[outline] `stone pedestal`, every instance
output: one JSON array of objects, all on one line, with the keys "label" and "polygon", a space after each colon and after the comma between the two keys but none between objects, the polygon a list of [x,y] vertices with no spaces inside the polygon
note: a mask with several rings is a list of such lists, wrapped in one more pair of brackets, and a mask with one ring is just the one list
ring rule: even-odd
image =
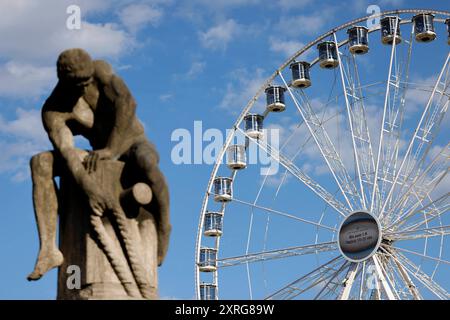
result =
[{"label": "stone pedestal", "polygon": [[[93,213],[89,206],[87,198],[70,176],[62,176],[60,180],[59,231],[59,244],[65,260],[58,273],[58,288],[57,299],[137,299],[128,294],[115,272],[103,250],[97,235],[90,222],[90,217]],[[132,230],[140,255],[150,287],[150,299],[157,299],[157,233],[153,216],[141,206],[128,204],[130,201],[122,201],[122,207],[127,217],[128,228]],[[128,174],[123,162],[117,161],[100,161],[96,171],[91,175],[102,189],[111,191],[118,199],[123,191],[138,182],[135,176]],[[115,219],[111,214],[107,214],[101,218],[107,234],[114,244],[115,250],[130,267],[129,259]],[[73,277],[79,267],[80,272],[80,289],[70,287],[75,283]],[[135,283],[129,283],[128,285],[138,291]]]}]

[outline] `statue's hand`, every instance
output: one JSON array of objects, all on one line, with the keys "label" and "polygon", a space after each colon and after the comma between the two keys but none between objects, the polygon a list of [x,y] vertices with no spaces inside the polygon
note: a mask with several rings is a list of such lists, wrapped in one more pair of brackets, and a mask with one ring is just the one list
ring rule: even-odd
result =
[{"label": "statue's hand", "polygon": [[97,162],[100,160],[107,160],[112,159],[113,156],[111,151],[109,149],[105,148],[104,149],[94,150],[95,151],[90,151],[87,157],[85,158],[84,163],[86,170],[90,173],[96,170],[97,166]]},{"label": "statue's hand", "polygon": [[93,191],[88,191],[87,194],[89,201],[90,206],[94,213],[99,216],[102,216],[105,211],[110,210],[115,210],[118,205],[118,202],[113,200],[115,199],[108,193],[106,193],[102,190],[97,190]]}]

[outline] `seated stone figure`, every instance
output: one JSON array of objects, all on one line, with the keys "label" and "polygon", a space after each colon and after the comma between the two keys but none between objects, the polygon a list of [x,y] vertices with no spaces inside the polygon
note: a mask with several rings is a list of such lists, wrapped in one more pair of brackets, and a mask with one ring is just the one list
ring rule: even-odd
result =
[{"label": "seated stone figure", "polygon": [[[61,53],[57,61],[58,83],[42,108],[42,118],[45,129],[55,149],[32,156],[31,167],[33,186],[33,199],[40,240],[40,250],[34,271],[28,276],[28,280],[37,280],[49,270],[62,264],[64,258],[56,243],[56,238],[58,207],[58,193],[54,177],[60,176],[62,171],[68,172],[86,195],[92,210],[96,215],[101,216],[107,211],[120,211],[120,203],[115,197],[98,186],[90,174],[96,170],[98,162],[104,160],[120,160],[132,165],[142,178],[151,188],[154,197],[146,209],[154,215],[158,240],[158,266],[163,262],[167,251],[171,227],[169,220],[169,193],[165,179],[158,166],[159,157],[153,144],[149,142],[144,133],[144,129],[135,114],[136,102],[122,79],[113,72],[111,67],[107,62],[100,60],[92,60],[88,53],[81,49],[70,49]],[[79,151],[74,144],[74,135],[81,135],[89,141],[92,149],[84,159],[80,158]]]}]

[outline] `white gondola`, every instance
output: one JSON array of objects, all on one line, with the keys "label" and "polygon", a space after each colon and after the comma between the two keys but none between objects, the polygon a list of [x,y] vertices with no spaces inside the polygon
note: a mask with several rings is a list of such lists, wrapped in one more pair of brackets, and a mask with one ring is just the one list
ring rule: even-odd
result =
[{"label": "white gondola", "polygon": [[290,68],[292,73],[292,80],[291,84],[293,87],[300,88],[306,88],[311,86],[311,82],[309,70],[310,70],[310,65],[308,62],[302,61],[298,62],[296,61],[290,64]]},{"label": "white gondola", "polygon": [[200,259],[198,264],[199,268],[199,271],[204,272],[215,272],[217,269],[217,249],[211,248],[201,248],[200,251]]},{"label": "white gondola", "polygon": [[445,22],[446,26],[447,24],[448,39],[448,43],[450,46],[450,19],[447,19]]},{"label": "white gondola", "polygon": [[368,52],[369,51],[368,40],[368,28],[367,28],[363,26],[355,26],[347,30],[348,35],[349,39],[349,51],[353,54],[364,54]]},{"label": "white gondola", "polygon": [[200,286],[200,299],[203,300],[217,300],[217,286],[213,284],[209,283],[201,283]]},{"label": "white gondola", "polygon": [[318,43],[317,47],[319,51],[319,63],[321,68],[329,69],[336,68],[339,64],[337,54],[337,49],[335,43],[331,41],[324,41],[326,42]]},{"label": "white gondola", "polygon": [[281,112],[285,110],[285,104],[284,93],[286,90],[286,88],[282,86],[270,86],[265,89],[267,107],[268,111],[273,112]]},{"label": "white gondola", "polygon": [[263,136],[263,121],[264,117],[262,115],[256,114],[249,114],[244,117],[245,129],[246,134],[250,137],[254,139],[261,139]]},{"label": "white gondola", "polygon": [[204,226],[204,234],[205,236],[214,237],[218,237],[222,235],[223,231],[223,213],[221,212],[209,212],[209,211],[205,213]]},{"label": "white gondola", "polygon": [[[400,28],[400,24],[401,20],[399,17],[395,16],[386,16],[380,20],[381,27],[381,31],[382,43],[385,44],[392,45],[395,35],[396,43],[397,44],[398,44],[402,41],[401,37]],[[397,29],[396,31],[394,30],[396,25],[397,23]]]},{"label": "white gondola", "polygon": [[215,192],[214,199],[217,202],[228,202],[232,200],[232,179],[227,177],[218,177],[214,179],[214,188]]},{"label": "white gondola", "polygon": [[246,153],[245,146],[243,145],[230,145],[227,149],[227,165],[230,169],[234,170],[238,170],[243,169],[246,167]]},{"label": "white gondola", "polygon": [[434,15],[430,13],[425,13],[416,15],[411,19],[414,24],[414,32],[416,41],[421,42],[428,42],[433,41],[436,37],[434,26]]}]

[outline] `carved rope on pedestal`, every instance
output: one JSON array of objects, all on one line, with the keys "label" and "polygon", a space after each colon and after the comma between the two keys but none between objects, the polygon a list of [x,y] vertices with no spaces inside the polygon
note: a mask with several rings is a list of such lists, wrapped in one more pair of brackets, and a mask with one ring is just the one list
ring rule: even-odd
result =
[{"label": "carved rope on pedestal", "polygon": [[[107,233],[102,222],[101,217],[95,214],[91,214],[90,221],[93,228],[96,233],[104,251],[115,272],[125,289],[128,295],[132,297],[141,297],[145,299],[149,299],[153,296],[150,291],[150,285],[146,278],[146,273],[138,251],[135,246],[136,242],[128,227],[127,219],[124,212],[121,208],[116,208],[112,213],[115,218],[130,261],[132,273],[131,278],[127,265],[116,252],[114,244]],[[148,204],[151,200],[151,190],[146,184],[138,183],[134,187],[121,193],[121,198],[128,197],[132,197],[138,204],[143,205]],[[134,285],[129,285],[135,281],[140,292],[136,292]]]}]

